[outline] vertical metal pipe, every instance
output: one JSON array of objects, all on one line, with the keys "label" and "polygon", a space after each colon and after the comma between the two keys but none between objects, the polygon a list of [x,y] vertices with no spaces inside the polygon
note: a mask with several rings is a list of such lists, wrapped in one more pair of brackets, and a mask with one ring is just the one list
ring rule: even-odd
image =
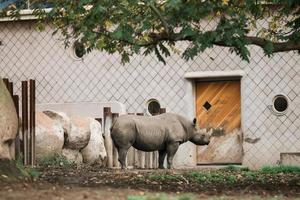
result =
[{"label": "vertical metal pipe", "polygon": [[110,133],[110,127],[112,123],[112,119],[111,108],[109,107],[104,107],[103,111],[104,117],[104,128],[105,142],[105,146],[107,153],[107,167],[112,168],[113,166],[113,145]]},{"label": "vertical metal pipe", "polygon": [[[118,153],[117,149],[114,145],[113,143],[113,166],[116,167],[120,167],[120,165],[118,161]],[[112,113],[112,123],[113,123],[115,119],[119,117],[119,114],[117,113]]]},{"label": "vertical metal pipe", "polygon": [[35,80],[32,80],[31,78],[30,83],[30,103],[30,139],[30,163],[33,167],[36,163],[35,154]]},{"label": "vertical metal pipe", "polygon": [[13,95],[13,99],[14,103],[18,118],[18,129],[17,134],[15,140],[15,157],[17,160],[20,156],[20,140],[19,131],[20,133],[19,126],[19,96],[17,95]]},{"label": "vertical metal pipe", "polygon": [[23,147],[23,157],[24,165],[28,165],[28,152],[29,148],[28,139],[28,86],[27,81],[22,81],[22,129]]},{"label": "vertical metal pipe", "polygon": [[154,168],[153,167],[153,152],[148,152],[149,156],[148,160],[149,164],[148,164],[150,169]]},{"label": "vertical metal pipe", "polygon": [[160,152],[156,151],[154,152],[153,153],[153,168],[158,168],[158,159],[159,153]]},{"label": "vertical metal pipe", "polygon": [[140,167],[139,156],[139,151],[138,150],[134,148],[133,152],[134,150],[134,166],[135,168],[139,168]]}]

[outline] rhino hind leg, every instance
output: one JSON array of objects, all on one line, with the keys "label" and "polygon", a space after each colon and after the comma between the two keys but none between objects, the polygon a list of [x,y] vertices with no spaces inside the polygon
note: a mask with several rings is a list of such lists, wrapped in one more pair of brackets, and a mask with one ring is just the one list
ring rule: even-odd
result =
[{"label": "rhino hind leg", "polygon": [[173,160],[174,156],[176,153],[179,147],[179,142],[173,142],[175,143],[168,144],[167,147],[167,159],[168,169],[173,169]]},{"label": "rhino hind leg", "polygon": [[165,157],[167,153],[167,151],[166,150],[162,150],[160,151],[159,152],[159,169],[164,169],[164,165],[163,167],[164,163]]},{"label": "rhino hind leg", "polygon": [[126,158],[128,149],[124,148],[117,148],[118,152],[118,161],[120,162],[121,166],[122,169],[126,169]]}]

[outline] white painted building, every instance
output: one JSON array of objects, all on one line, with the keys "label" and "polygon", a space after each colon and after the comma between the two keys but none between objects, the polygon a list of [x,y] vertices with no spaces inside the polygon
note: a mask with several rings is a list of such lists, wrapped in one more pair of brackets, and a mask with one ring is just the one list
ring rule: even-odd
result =
[{"label": "white painted building", "polygon": [[[37,31],[34,25],[34,20],[25,20],[14,22],[3,20],[0,24],[0,76],[9,78],[15,82],[31,78],[36,79],[37,91],[37,103],[69,103],[115,101],[124,103],[128,112],[144,112],[150,99],[156,99],[167,111],[184,115],[190,118],[197,116],[201,126],[227,126],[226,124],[235,123],[230,129],[229,134],[232,140],[221,139],[210,149],[198,149],[190,143],[181,146],[176,158],[176,165],[193,167],[197,164],[210,164],[241,163],[252,168],[256,168],[266,165],[274,165],[280,163],[280,153],[300,153],[300,55],[292,52],[276,54],[270,58],[265,57],[262,49],[252,46],[250,63],[243,61],[234,54],[230,54],[227,48],[216,47],[207,50],[192,61],[186,62],[177,55],[167,58],[167,64],[163,65],[153,56],[144,57],[136,55],[129,64],[121,65],[119,56],[94,51],[80,59],[75,58],[71,48],[66,48],[57,36],[52,37],[52,30],[50,26],[46,26],[46,30],[41,32]],[[282,113],[275,112],[273,108],[274,99],[278,94],[287,99],[288,105],[285,111],[283,101],[277,109],[284,109]],[[184,42],[177,47],[185,46]],[[216,124],[210,124],[211,119]],[[226,108],[233,110],[222,111]],[[20,84],[16,89],[20,91]]]}]

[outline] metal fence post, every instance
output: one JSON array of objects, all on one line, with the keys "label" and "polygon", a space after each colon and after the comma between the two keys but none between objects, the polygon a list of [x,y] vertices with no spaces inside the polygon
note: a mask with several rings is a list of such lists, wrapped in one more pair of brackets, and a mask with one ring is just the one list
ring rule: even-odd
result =
[{"label": "metal fence post", "polygon": [[18,159],[19,159],[20,155],[20,137],[19,133],[20,135],[19,124],[19,96],[17,95],[13,95],[13,99],[17,115],[18,119],[18,129],[16,137],[14,142],[15,144],[15,158]]},{"label": "metal fence post", "polygon": [[30,117],[30,163],[33,167],[36,163],[35,154],[35,80],[30,79],[32,80],[29,81],[30,99],[29,97],[30,103],[29,101],[30,111],[29,115]]},{"label": "metal fence post", "polygon": [[[117,149],[113,144],[113,167],[120,167],[120,165],[118,161],[118,153]],[[119,117],[119,113],[112,113],[112,123],[113,123],[115,119]]]},{"label": "metal fence post", "polygon": [[22,81],[22,131],[23,145],[22,150],[23,148],[23,157],[24,165],[28,165],[29,161],[28,160],[28,153],[29,149],[28,138],[28,86],[27,81]]},{"label": "metal fence post", "polygon": [[113,145],[110,132],[110,128],[112,124],[112,117],[111,108],[109,107],[104,107],[103,112],[104,116],[103,117],[104,130],[105,140],[105,146],[107,153],[107,167],[112,168],[113,166]]}]

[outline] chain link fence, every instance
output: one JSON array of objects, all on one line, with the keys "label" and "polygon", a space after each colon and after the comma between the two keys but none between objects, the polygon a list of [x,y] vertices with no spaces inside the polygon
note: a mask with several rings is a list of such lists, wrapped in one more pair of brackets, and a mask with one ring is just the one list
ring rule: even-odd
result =
[{"label": "chain link fence", "polygon": [[[170,112],[186,114],[186,103],[193,104],[195,102],[185,102],[184,97],[186,93],[184,76],[186,72],[197,71],[222,71],[243,70],[245,74],[241,82],[242,127],[244,138],[257,139],[257,143],[250,143],[244,142],[244,163],[248,166],[254,167],[279,163],[280,157],[280,152],[300,152],[300,55],[292,52],[276,54],[269,58],[265,56],[262,50],[256,47],[251,47],[251,56],[250,63],[243,61],[236,55],[229,53],[228,48],[216,47],[207,50],[191,61],[185,61],[180,56],[175,54],[166,59],[167,65],[158,62],[154,55],[145,57],[139,56],[133,57],[129,64],[121,65],[121,59],[119,55],[109,55],[102,52],[94,51],[86,55],[82,59],[74,58],[74,53],[71,47],[65,48],[59,36],[52,36],[53,29],[48,24],[43,32],[36,31],[34,21],[26,20],[15,22],[0,22],[0,76],[9,78],[16,83],[30,78],[36,80],[36,103],[96,102],[101,101],[120,101],[126,105],[128,112],[144,112],[147,100],[155,98]],[[281,116],[274,115],[270,108],[273,98],[276,94],[285,94],[289,100],[289,107],[287,113]],[[187,44],[179,43],[177,49],[181,49]],[[20,93],[21,85],[17,85],[16,91]]]}]

